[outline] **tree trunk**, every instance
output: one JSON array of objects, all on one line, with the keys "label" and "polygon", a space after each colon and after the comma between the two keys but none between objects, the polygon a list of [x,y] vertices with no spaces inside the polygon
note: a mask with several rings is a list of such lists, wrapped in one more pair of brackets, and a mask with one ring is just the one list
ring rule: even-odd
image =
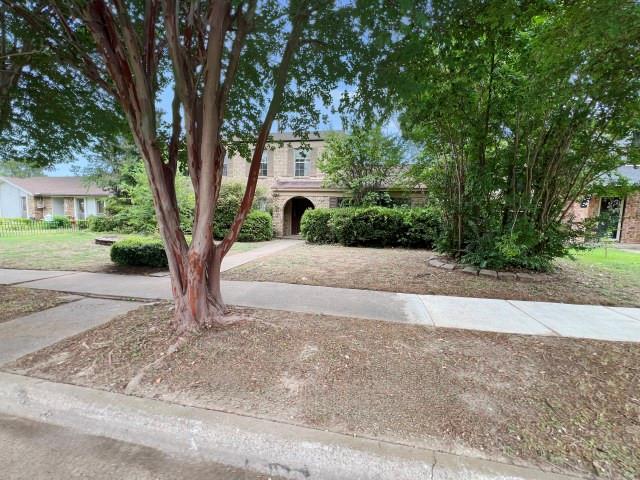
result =
[{"label": "tree trunk", "polygon": [[[220,270],[221,262],[207,262],[194,253],[190,251],[187,269],[181,274],[183,278],[178,278],[172,274],[172,284],[175,307],[173,325],[179,333],[192,332],[218,325],[225,324],[224,317],[227,311],[226,306],[222,298],[220,283]],[[181,287],[186,284],[186,288]]]}]

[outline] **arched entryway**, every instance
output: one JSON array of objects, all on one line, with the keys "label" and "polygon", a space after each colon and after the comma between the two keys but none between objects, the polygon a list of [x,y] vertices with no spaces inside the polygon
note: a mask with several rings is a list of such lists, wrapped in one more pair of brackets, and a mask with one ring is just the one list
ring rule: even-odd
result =
[{"label": "arched entryway", "polygon": [[300,221],[305,211],[310,208],[313,209],[314,207],[313,203],[308,199],[304,197],[293,197],[287,201],[284,208],[283,231],[285,235],[298,235],[300,232]]}]

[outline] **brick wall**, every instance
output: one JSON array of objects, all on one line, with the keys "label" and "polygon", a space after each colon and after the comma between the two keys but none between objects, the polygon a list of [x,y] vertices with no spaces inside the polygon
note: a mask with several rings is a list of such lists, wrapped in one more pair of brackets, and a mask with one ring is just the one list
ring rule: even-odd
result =
[{"label": "brick wall", "polygon": [[640,243],[640,192],[636,192],[625,199],[625,203],[620,236],[620,242],[625,243]]},{"label": "brick wall", "polygon": [[582,207],[581,200],[573,203],[568,213],[566,218],[572,218],[576,222],[581,222],[588,218],[592,217],[597,216],[599,212],[599,208],[600,200],[598,197],[592,197],[589,201],[586,207]]},{"label": "brick wall", "polygon": [[[268,166],[269,176],[259,178],[259,184],[269,188],[274,184],[276,178],[289,177],[293,177],[292,166],[293,161],[290,150],[298,148],[302,145],[300,142],[285,143],[285,144],[270,151],[266,149],[271,165]],[[249,169],[249,163],[238,154],[228,160],[227,172],[227,176],[223,177],[223,181],[227,182],[232,181],[246,181]],[[317,170],[315,163],[318,158],[324,149],[324,142],[319,142],[310,142],[311,149],[310,154],[311,158],[310,175],[296,178],[322,178],[323,174]]]},{"label": "brick wall", "polygon": [[275,231],[277,236],[290,235],[291,219],[290,207],[287,206],[287,202],[293,198],[298,197],[302,197],[306,198],[312,202],[315,208],[330,208],[330,196],[314,193],[302,192],[288,193],[274,198],[273,207],[273,222]]}]

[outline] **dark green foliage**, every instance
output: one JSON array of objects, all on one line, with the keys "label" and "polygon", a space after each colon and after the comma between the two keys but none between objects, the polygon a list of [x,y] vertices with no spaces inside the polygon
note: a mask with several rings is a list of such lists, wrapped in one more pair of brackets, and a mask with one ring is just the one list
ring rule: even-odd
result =
[{"label": "dark green foliage", "polygon": [[129,266],[141,266],[161,268],[168,266],[167,258],[162,241],[158,238],[131,237],[117,242],[112,245],[110,252],[111,260],[118,265]]},{"label": "dark green foliage", "polygon": [[467,253],[462,257],[462,261],[482,268],[501,269],[510,267],[541,271],[551,270],[554,257],[567,256],[567,249],[571,247],[580,248],[576,243],[584,229],[562,223],[552,224],[545,232],[538,232],[533,228],[522,226],[509,233],[498,236],[483,235],[469,244]]},{"label": "dark green foliage", "polygon": [[[66,162],[76,154],[83,153],[93,149],[102,142],[115,136],[126,128],[123,116],[111,98],[77,72],[73,64],[80,64],[82,57],[70,49],[56,53],[52,50],[46,33],[40,30],[35,24],[16,15],[7,6],[7,2],[0,2],[0,164],[7,162],[7,169],[15,170],[16,163],[24,166],[22,172],[27,173],[31,168],[48,167],[60,162]],[[28,2],[12,2],[25,9]],[[42,5],[29,4],[35,9],[47,8]]]},{"label": "dark green foliage", "polygon": [[87,219],[88,229],[95,232],[104,232],[117,231],[120,225],[115,217],[110,216],[106,215],[100,216],[91,216]]},{"label": "dark green foliage", "polygon": [[339,243],[346,246],[363,246],[382,247],[389,246],[419,248],[432,248],[441,234],[440,216],[438,210],[427,208],[403,208],[363,207],[358,208],[318,209],[306,211],[302,220],[301,231],[306,240],[311,243]]},{"label": "dark green foliage", "polygon": [[569,255],[582,226],[566,227],[568,205],[588,191],[590,183],[624,163],[637,164],[640,151],[631,140],[640,127],[640,63],[637,56],[640,49],[640,4],[624,0],[585,0],[574,2],[496,0],[417,1],[382,11],[373,4],[369,6],[369,38],[375,38],[363,63],[360,91],[348,99],[369,118],[380,112],[398,114],[404,136],[422,149],[412,168],[416,184],[426,188],[431,203],[443,211],[444,237],[438,242],[441,250],[480,266],[549,269],[553,257]]},{"label": "dark green foliage", "polygon": [[238,237],[238,241],[243,242],[254,242],[271,240],[273,233],[273,227],[272,218],[270,214],[266,212],[255,210],[249,212],[241,229]]},{"label": "dark green foliage", "polygon": [[[214,217],[214,227],[213,225],[214,238],[221,239],[226,235],[238,211],[244,192],[244,185],[240,183],[235,182],[233,183],[226,183],[222,185]],[[258,188],[254,198],[254,207],[259,203],[266,203],[266,195],[263,189]],[[239,241],[248,241],[241,239],[243,228],[240,234]],[[269,240],[272,235],[272,227],[270,232]],[[246,221],[250,220],[248,215]]]},{"label": "dark green foliage", "polygon": [[433,248],[433,247],[442,234],[442,221],[440,211],[434,208],[404,208],[400,209],[395,209],[402,212],[404,216],[404,231],[399,244],[411,248]]},{"label": "dark green foliage", "polygon": [[392,246],[399,245],[404,225],[404,214],[399,210],[381,207],[365,207],[363,208],[355,208],[341,209],[334,214],[329,223],[339,243],[348,246]]},{"label": "dark green foliage", "polygon": [[347,135],[340,133],[330,134],[327,138],[326,148],[320,158],[318,164],[319,169],[325,174],[325,183],[339,186],[349,191],[350,195],[350,202],[352,206],[368,206],[373,205],[390,206],[390,196],[383,194],[378,190],[394,186],[402,176],[405,151],[405,145],[400,139],[385,135],[379,125],[371,128],[355,128],[351,134]]},{"label": "dark green foliage", "polygon": [[71,221],[68,217],[60,215],[54,215],[51,220],[46,222],[49,228],[55,229],[62,228],[69,228],[71,225]]},{"label": "dark green foliage", "polygon": [[333,231],[329,226],[329,222],[332,217],[332,213],[338,209],[330,209],[318,208],[316,209],[307,209],[304,214],[301,220],[301,235],[310,243],[321,244],[338,243]]},{"label": "dark green foliage", "polygon": [[239,183],[231,183],[226,185],[222,190],[219,197],[214,217],[214,224],[213,228],[214,234],[214,238],[219,239],[223,239],[230,227],[241,203],[244,189],[243,185]]}]

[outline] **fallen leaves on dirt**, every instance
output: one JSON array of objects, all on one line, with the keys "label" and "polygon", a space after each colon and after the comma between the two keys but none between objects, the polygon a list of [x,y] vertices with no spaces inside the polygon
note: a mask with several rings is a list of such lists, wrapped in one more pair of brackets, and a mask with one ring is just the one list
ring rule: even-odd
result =
[{"label": "fallen leaves on dirt", "polygon": [[[615,477],[636,478],[640,475],[640,344],[498,334],[433,328],[327,316],[234,308],[232,313],[247,319],[233,325],[194,336],[166,362],[144,375],[133,394],[196,406],[238,412],[326,429],[400,441],[459,452],[469,451],[492,458],[504,458],[547,468]],[[8,367],[14,372],[120,392],[141,368],[159,358],[176,339],[168,326],[172,307],[165,303],[139,309],[107,324],[21,359]]]},{"label": "fallen leaves on dirt", "polygon": [[518,281],[502,280],[464,274],[459,271],[448,271],[429,266],[426,261],[432,255],[431,251],[385,248],[359,248],[334,245],[312,245],[306,244],[255,261],[223,273],[223,278],[227,280],[264,281],[409,293],[521,300],[548,301],[568,303],[631,306],[640,306],[640,279],[635,279],[596,267],[583,265],[566,260],[557,261],[558,271],[548,276],[547,281],[529,283]]},{"label": "fallen leaves on dirt", "polygon": [[65,303],[69,301],[64,293],[7,286],[0,286],[0,323],[43,310]]}]

